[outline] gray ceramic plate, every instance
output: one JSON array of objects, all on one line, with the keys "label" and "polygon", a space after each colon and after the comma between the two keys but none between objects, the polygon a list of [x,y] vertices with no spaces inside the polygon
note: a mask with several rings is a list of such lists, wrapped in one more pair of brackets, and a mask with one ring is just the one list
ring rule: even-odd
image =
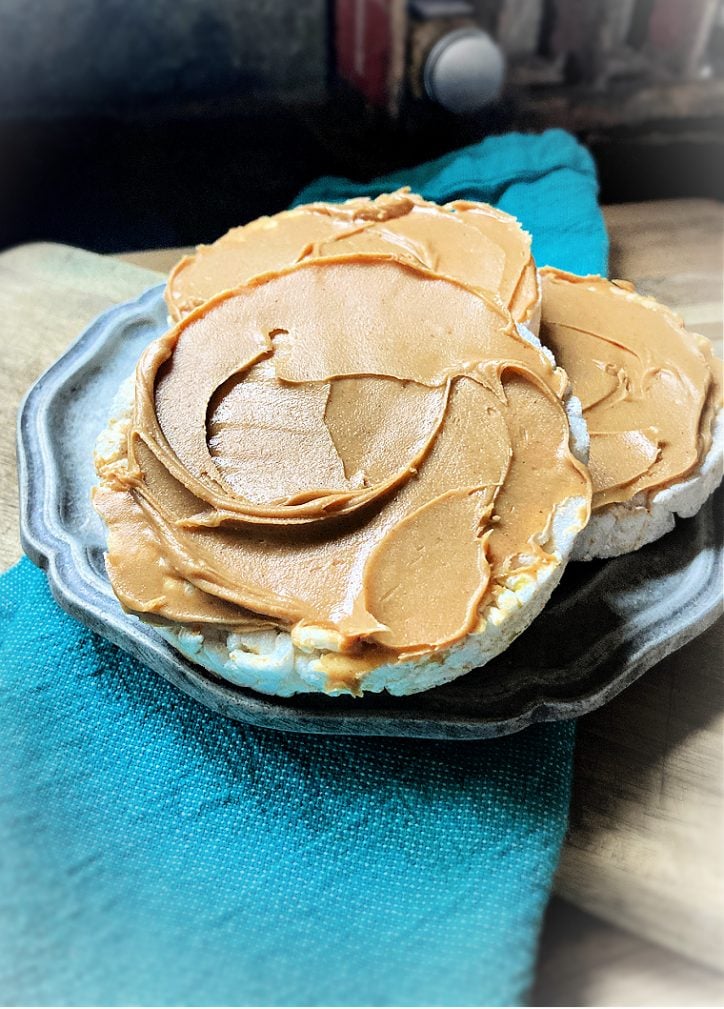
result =
[{"label": "gray ceramic plate", "polygon": [[224,683],[182,658],[147,626],[122,611],[110,589],[103,562],[103,529],[91,506],[89,492],[94,479],[91,455],[95,438],[106,423],[109,405],[118,385],[131,372],[143,346],[166,328],[162,289],[157,286],[133,302],[114,308],[98,318],[30,390],[20,410],[18,433],[22,541],[27,554],[46,571],[54,597],[69,613],[135,656],[190,695],[223,715],[267,727],[322,733],[476,739],[514,732],[533,722],[577,717],[605,703],[660,659],[709,627],[719,613],[722,578],[721,490],[692,520],[680,521],[675,531],[639,553],[608,562],[570,565],[548,606],[533,624],[499,659],[451,684],[406,699],[371,695],[361,700],[310,696],[276,700]]}]

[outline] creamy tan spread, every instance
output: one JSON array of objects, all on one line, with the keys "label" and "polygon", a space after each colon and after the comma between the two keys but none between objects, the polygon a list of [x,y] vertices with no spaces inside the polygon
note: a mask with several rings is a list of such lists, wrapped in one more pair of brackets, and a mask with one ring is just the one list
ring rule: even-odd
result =
[{"label": "creamy tan spread", "polygon": [[711,444],[713,419],[722,402],[721,363],[714,358],[709,340],[685,331],[682,320],[670,310],[650,299],[637,296],[631,284],[621,281],[610,282],[599,277],[581,277],[545,267],[541,272],[543,295],[541,337],[570,377],[573,391],[581,401],[591,438],[590,469],[594,487],[593,510],[615,503],[629,501],[638,494],[658,490],[687,477],[701,463]]},{"label": "creamy tan spread", "polygon": [[[116,593],[125,607],[158,620],[241,629],[282,628],[297,636],[305,628],[323,628],[337,680],[390,659],[440,651],[480,627],[481,606],[507,577],[552,563],[546,549],[556,508],[572,498],[590,502],[590,482],[586,469],[571,455],[567,417],[561,400],[568,378],[520,335],[506,306],[466,285],[405,259],[368,254],[364,227],[362,245],[340,257],[310,258],[213,298],[148,347],[137,367],[134,418],[128,434],[127,459],[104,469],[94,503],[109,527],[107,567]],[[288,218],[302,233],[327,215],[308,211]],[[312,241],[338,243],[319,229]],[[259,268],[250,249],[248,270]],[[382,206],[386,226],[396,221]],[[394,196],[395,208],[410,198]]]},{"label": "creamy tan spread", "polygon": [[339,204],[310,204],[232,229],[212,245],[199,246],[195,254],[181,260],[170,274],[166,294],[170,315],[175,322],[218,293],[240,286],[261,273],[277,270],[304,259],[351,254],[388,254],[493,293],[509,308],[515,320],[538,330],[539,289],[529,238],[515,218],[485,204],[457,201],[441,207],[403,189],[374,199],[358,198]]}]

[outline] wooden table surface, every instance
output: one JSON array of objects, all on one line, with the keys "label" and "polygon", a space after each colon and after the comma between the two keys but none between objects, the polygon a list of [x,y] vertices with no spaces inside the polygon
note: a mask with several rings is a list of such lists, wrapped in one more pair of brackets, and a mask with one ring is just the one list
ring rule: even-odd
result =
[{"label": "wooden table surface", "polygon": [[[724,997],[724,917],[724,621],[657,666],[611,704],[580,720],[571,823],[556,884],[556,892],[581,911],[558,899],[552,903],[544,935],[536,1005],[716,1004]],[[131,298],[158,281],[183,250],[165,250],[107,258],[61,246],[35,244],[0,254],[0,310],[5,334],[6,366],[0,373],[0,570],[19,557],[13,419],[24,391],[94,316],[110,305]],[[713,339],[721,356],[724,207],[709,200],[680,200],[622,205],[604,209],[611,238],[611,275],[633,280],[642,292],[655,295],[679,311],[689,326]]]}]

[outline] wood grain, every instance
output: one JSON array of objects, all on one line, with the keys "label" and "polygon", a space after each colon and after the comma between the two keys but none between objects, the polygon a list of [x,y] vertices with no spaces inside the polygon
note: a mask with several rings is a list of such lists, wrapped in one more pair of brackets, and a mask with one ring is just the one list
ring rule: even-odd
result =
[{"label": "wood grain", "polygon": [[[710,965],[721,965],[723,908],[724,850],[724,622],[662,663],[610,705],[580,721],[571,826],[557,880],[557,892],[596,915]],[[0,254],[0,304],[7,347],[13,348],[0,375],[0,569],[19,557],[14,444],[14,411],[22,393],[94,316],[111,304],[133,297],[158,280],[183,250],[164,250],[109,259],[60,246],[32,245]],[[611,274],[633,279],[641,290],[654,295],[676,308],[693,328],[711,337],[722,350],[722,248],[724,207],[701,199],[616,206],[605,210],[611,238]],[[571,922],[569,940],[574,947],[580,923]],[[629,935],[630,948],[648,948]],[[576,967],[570,962],[567,975],[573,984]],[[581,972],[595,969],[595,964],[580,962]],[[601,994],[595,1004],[622,1004],[606,1000]]]},{"label": "wood grain", "polygon": [[[557,892],[584,909],[708,965],[724,970],[724,621],[720,621],[704,635],[665,660],[612,703],[580,720],[570,828],[557,878]],[[679,312],[690,327],[712,338],[721,357],[723,303],[724,206],[708,199],[619,205],[604,209],[611,241],[610,274],[633,280],[642,292],[656,296]]]},{"label": "wood grain", "polygon": [[536,981],[529,1003],[534,1006],[673,1006],[721,1006],[724,1002],[724,975],[695,963],[577,909],[555,897],[549,904],[544,921]]},{"label": "wood grain", "polygon": [[610,239],[610,275],[634,281],[641,292],[657,298],[680,313],[689,327],[711,339],[718,354],[722,356],[722,328],[724,233],[724,207],[716,201],[701,199],[624,204],[603,208]]},{"label": "wood grain", "polygon": [[577,906],[709,966],[724,970],[724,627],[721,621],[706,633],[664,661],[608,705],[579,721],[570,827],[558,873],[556,891]]},{"label": "wood grain", "polygon": [[18,403],[29,386],[62,352],[94,317],[112,305],[133,297],[163,278],[145,269],[60,245],[32,243],[0,254],[0,306],[6,359],[0,372],[0,571],[20,557],[15,452],[15,420]]}]

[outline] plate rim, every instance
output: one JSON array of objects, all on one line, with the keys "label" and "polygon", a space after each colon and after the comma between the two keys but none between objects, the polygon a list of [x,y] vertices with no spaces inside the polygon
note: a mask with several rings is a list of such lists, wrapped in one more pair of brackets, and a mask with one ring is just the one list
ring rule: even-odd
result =
[{"label": "plate rim", "polygon": [[[117,645],[198,701],[225,716],[265,728],[315,734],[399,737],[474,741],[514,733],[536,723],[572,719],[606,704],[656,663],[697,637],[715,622],[723,608],[721,598],[702,589],[693,600],[699,607],[694,619],[663,640],[648,640],[624,665],[601,686],[568,698],[543,691],[505,719],[477,712],[469,716],[376,711],[372,709],[334,713],[302,708],[289,708],[292,698],[272,698],[224,681],[190,662],[144,624],[125,614],[116,603],[117,612],[101,605],[106,597],[85,578],[74,560],[74,538],[64,531],[52,509],[52,447],[42,422],[61,384],[94,358],[121,326],[133,321],[154,321],[151,316],[165,287],[163,283],[151,286],[135,298],[109,307],[93,320],[29,388],[18,407],[16,430],[21,544],[29,559],[45,572],[55,601],[70,615]],[[712,560],[714,575],[723,568],[721,541]],[[414,708],[414,695],[409,695],[409,708]]]}]

